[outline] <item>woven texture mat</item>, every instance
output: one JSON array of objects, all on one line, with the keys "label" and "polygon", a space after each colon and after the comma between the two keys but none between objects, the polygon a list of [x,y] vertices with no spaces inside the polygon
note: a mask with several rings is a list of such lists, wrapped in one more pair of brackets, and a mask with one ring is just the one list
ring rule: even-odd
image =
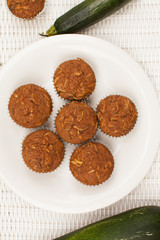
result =
[{"label": "woven texture mat", "polygon": [[[61,214],[43,210],[33,206],[23,200],[9,189],[1,179],[0,184],[0,240],[49,240],[90,223],[126,210],[138,206],[155,204],[160,205],[160,148],[150,170],[142,182],[128,195],[110,207],[96,211],[83,214]],[[94,36],[105,39],[122,48],[140,64],[149,77],[160,99],[160,0],[133,0],[117,13],[95,25],[85,30],[81,33]],[[72,7],[80,2],[80,0],[46,0],[46,5],[44,11],[37,17],[29,21],[19,19],[13,16],[9,11],[6,5],[6,0],[0,0],[0,64],[4,64],[22,48],[42,38],[37,34],[46,30],[54,21],[57,17]]]}]

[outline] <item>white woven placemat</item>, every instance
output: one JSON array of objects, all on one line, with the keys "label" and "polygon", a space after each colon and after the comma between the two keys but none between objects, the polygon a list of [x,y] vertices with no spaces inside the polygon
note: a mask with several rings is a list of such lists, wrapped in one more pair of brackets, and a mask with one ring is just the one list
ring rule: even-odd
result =
[{"label": "white woven placemat", "polygon": [[[90,223],[134,207],[138,206],[155,204],[160,205],[160,148],[151,169],[143,181],[127,196],[110,207],[93,212],[82,214],[59,214],[34,207],[20,198],[8,188],[2,180],[0,182],[0,240],[50,240],[65,233],[83,226]],[[159,98],[160,98],[160,0],[133,0],[130,3],[117,13],[84,31],[81,33],[99,37],[105,39],[122,48],[130,54],[142,67],[148,75],[153,84]],[[6,0],[0,0],[0,63],[4,64],[21,49],[33,42],[41,38],[38,33],[46,30],[54,21],[57,17],[67,10],[80,2],[80,0],[46,0],[46,7],[42,14],[33,20],[27,21],[21,20],[13,16],[8,10],[6,6]]]}]

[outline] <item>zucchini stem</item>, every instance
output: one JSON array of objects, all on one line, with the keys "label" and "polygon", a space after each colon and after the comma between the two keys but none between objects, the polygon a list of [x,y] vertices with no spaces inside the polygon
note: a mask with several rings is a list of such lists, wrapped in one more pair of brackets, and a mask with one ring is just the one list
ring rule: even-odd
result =
[{"label": "zucchini stem", "polygon": [[48,36],[57,35],[58,33],[55,27],[54,26],[53,24],[47,31],[46,33]]},{"label": "zucchini stem", "polygon": [[39,35],[44,37],[48,37],[48,35],[41,33],[39,33]]}]

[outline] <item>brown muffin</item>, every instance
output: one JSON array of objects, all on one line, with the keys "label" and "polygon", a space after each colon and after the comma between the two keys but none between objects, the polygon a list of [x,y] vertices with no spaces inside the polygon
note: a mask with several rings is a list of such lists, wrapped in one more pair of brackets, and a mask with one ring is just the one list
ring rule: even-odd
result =
[{"label": "brown muffin", "polygon": [[97,108],[97,114],[99,121],[101,130],[105,133],[111,136],[115,137],[119,137],[128,134],[133,128],[136,122],[138,114],[134,103],[128,98],[123,96],[115,95],[111,95],[100,101],[100,102]]},{"label": "brown muffin", "polygon": [[90,66],[83,60],[82,59],[78,59],[74,60],[71,60],[61,63],[55,72],[54,77],[54,84],[58,94],[63,98],[65,99],[74,100],[81,100],[86,98],[94,91],[95,87],[95,82],[96,82],[94,73]]},{"label": "brown muffin", "polygon": [[41,12],[44,7],[45,0],[7,0],[7,3],[10,10],[14,15],[20,18],[32,18],[36,16],[39,12]]},{"label": "brown muffin", "polygon": [[70,103],[65,105],[59,112],[56,118],[55,123],[56,129],[61,138],[67,142],[74,144],[77,144],[82,143],[92,138],[95,134],[97,129],[98,123],[96,114],[92,108],[88,105],[83,102],[80,102],[74,101]]},{"label": "brown muffin", "polygon": [[51,131],[42,129],[44,130],[39,130],[32,133],[27,136],[23,142],[22,154],[24,161],[28,167],[34,171],[41,173],[48,172],[50,172],[56,169],[60,164],[63,159],[64,155],[64,145],[63,143],[56,134]]},{"label": "brown muffin", "polygon": [[113,170],[114,166],[114,162],[113,157],[110,151],[103,144],[90,142],[83,145],[77,148],[76,149],[73,153],[70,160],[70,169],[74,177],[79,181],[84,184],[89,185],[97,185],[107,180],[110,176]]},{"label": "brown muffin", "polygon": [[44,89],[36,85],[32,84],[27,84],[29,85],[24,85],[16,89],[13,93],[10,99],[9,104],[8,106],[10,115],[15,122],[19,125],[23,127],[29,128],[33,128],[41,126],[42,124],[46,122],[52,110],[52,103],[51,98],[47,91]]}]

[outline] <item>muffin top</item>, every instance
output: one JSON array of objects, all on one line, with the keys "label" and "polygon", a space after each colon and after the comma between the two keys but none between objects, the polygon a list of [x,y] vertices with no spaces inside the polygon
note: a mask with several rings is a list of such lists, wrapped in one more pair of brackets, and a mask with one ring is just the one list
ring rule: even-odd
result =
[{"label": "muffin top", "polygon": [[97,114],[102,132],[114,137],[119,137],[128,134],[133,128],[136,122],[138,114],[134,103],[128,98],[124,96],[116,95],[111,95],[105,98],[106,99],[101,100],[97,108]]},{"label": "muffin top", "polygon": [[29,128],[33,128],[41,126],[42,124],[46,122],[52,110],[52,101],[50,96],[46,90],[36,85],[32,84],[28,84],[20,87],[15,90],[10,98],[8,107],[10,115],[15,122],[19,125],[23,127]]},{"label": "muffin top", "polygon": [[95,134],[97,129],[98,123],[96,114],[92,108],[88,105],[83,102],[81,102],[73,101],[73,102],[66,104],[59,112],[56,118],[55,122],[56,130],[57,132],[64,141],[74,144],[77,144],[82,143],[92,138]]},{"label": "muffin top", "polygon": [[114,166],[114,162],[113,157],[110,151],[103,144],[95,142],[89,142],[77,148],[76,148],[71,157],[70,162],[70,169],[74,177],[79,181],[84,184],[89,185],[97,185],[107,180],[110,176],[113,170]]},{"label": "muffin top", "polygon": [[60,164],[63,159],[64,155],[64,145],[63,143],[56,134],[51,131],[43,129],[34,132],[28,135],[23,142],[22,150],[22,154],[24,161],[28,167],[34,171],[41,173],[48,172],[50,172],[56,169]]},{"label": "muffin top", "polygon": [[44,7],[45,0],[7,0],[7,4],[11,12],[16,16],[20,18],[32,18],[36,16],[39,12],[41,12]]},{"label": "muffin top", "polygon": [[86,98],[94,91],[95,87],[95,81],[96,83],[95,75],[92,69],[86,62],[81,59],[77,59],[75,60],[71,60],[64,62],[61,64],[59,66],[56,70],[54,76],[54,84],[58,94],[63,98],[65,99],[74,100],[81,100]]}]

